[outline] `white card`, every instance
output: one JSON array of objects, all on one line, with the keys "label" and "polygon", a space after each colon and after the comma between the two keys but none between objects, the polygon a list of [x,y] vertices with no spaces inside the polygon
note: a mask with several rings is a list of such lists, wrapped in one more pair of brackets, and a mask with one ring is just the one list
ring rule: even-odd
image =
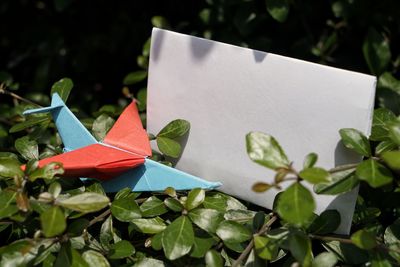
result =
[{"label": "white card", "polygon": [[[219,181],[223,183],[219,190],[237,197],[271,209],[277,190],[270,190],[265,193],[256,193],[251,190],[253,184],[260,181],[273,182],[274,172],[251,161],[246,153],[245,136],[249,131],[260,131],[270,134],[276,138],[296,168],[300,170],[305,156],[310,152],[315,152],[320,156],[316,166],[329,169],[338,165],[357,162],[362,159],[346,149],[341,145],[338,131],[342,128],[355,128],[368,135],[370,131],[374,101],[376,78],[371,76],[235,46],[159,29],[153,29],[151,47],[148,84],[147,109],[147,127],[149,132],[156,133],[172,120],[179,118],[188,120],[192,125],[185,149],[176,167],[182,170],[211,181]],[[341,214],[341,224],[336,233],[349,234],[358,188],[351,192],[338,196],[330,196],[313,194],[317,204],[316,214],[327,209],[337,209]]]}]

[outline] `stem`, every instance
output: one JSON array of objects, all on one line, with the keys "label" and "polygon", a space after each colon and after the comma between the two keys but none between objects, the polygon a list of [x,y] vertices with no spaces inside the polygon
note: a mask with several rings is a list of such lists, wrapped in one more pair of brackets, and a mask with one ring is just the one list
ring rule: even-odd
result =
[{"label": "stem", "polygon": [[309,237],[313,239],[317,239],[323,241],[338,241],[342,243],[353,244],[352,240],[344,238],[335,237],[331,236],[323,236],[310,234]]},{"label": "stem", "polygon": [[0,94],[2,94],[9,95],[15,99],[25,102],[29,104],[35,105],[39,107],[43,107],[42,106],[30,100],[20,96],[14,93],[7,90],[6,91],[6,86],[4,84],[0,84]]},{"label": "stem", "polygon": [[110,211],[112,210],[108,209],[101,214],[96,217],[90,221],[88,227],[89,227],[98,222],[101,221],[112,212]]},{"label": "stem", "polygon": [[[245,249],[233,264],[232,267],[238,267],[242,261],[246,258],[253,248],[254,244],[254,240],[253,237]],[[262,228],[255,234],[257,235],[261,235],[268,231],[273,223],[277,220],[277,216],[275,214],[268,222],[264,224]]]}]

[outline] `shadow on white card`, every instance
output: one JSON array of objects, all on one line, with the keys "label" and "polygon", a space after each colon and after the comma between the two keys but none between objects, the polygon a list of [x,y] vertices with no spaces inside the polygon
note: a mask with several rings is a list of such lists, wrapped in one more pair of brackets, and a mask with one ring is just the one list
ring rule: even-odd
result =
[{"label": "shadow on white card", "polygon": [[[376,77],[343,70],[263,52],[234,46],[159,29],[154,29],[150,56],[147,109],[147,124],[149,132],[156,133],[171,120],[181,118],[191,122],[191,131],[183,155],[175,167],[211,181],[220,181],[224,184],[219,190],[271,209],[277,190],[271,190],[261,194],[252,192],[251,188],[254,183],[259,181],[272,182],[275,173],[252,162],[247,156],[244,136],[251,131],[259,131],[274,135],[296,168],[300,170],[304,158],[310,151],[319,154],[318,166],[329,169],[338,165],[361,161],[361,158],[345,149],[339,144],[340,138],[338,131],[342,128],[355,128],[368,135],[370,131],[375,89]],[[358,189],[339,196],[320,195],[314,194],[317,204],[316,213],[328,209],[337,209],[343,218],[337,232],[345,234],[349,232]]]}]

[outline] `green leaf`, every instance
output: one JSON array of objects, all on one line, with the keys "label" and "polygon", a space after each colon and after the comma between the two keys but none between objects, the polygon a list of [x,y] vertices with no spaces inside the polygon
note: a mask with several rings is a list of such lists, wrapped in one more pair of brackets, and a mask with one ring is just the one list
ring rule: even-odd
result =
[{"label": "green leaf", "polygon": [[155,234],[161,232],[165,230],[166,226],[164,222],[161,218],[157,217],[156,218],[146,219],[140,218],[142,219],[132,219],[131,222],[135,227],[138,231],[147,234]]},{"label": "green leaf", "polygon": [[310,153],[305,157],[304,161],[303,166],[304,169],[311,168],[315,165],[318,159],[318,155],[315,153]]},{"label": "green leaf", "polygon": [[353,244],[362,249],[370,250],[370,249],[374,248],[377,244],[374,234],[369,232],[365,230],[360,230],[351,235],[351,239],[353,243]]},{"label": "green leaf", "polygon": [[389,45],[388,40],[374,29],[370,28],[362,46],[364,57],[370,70],[372,74],[379,75],[384,72],[390,62],[391,58],[391,54]]},{"label": "green leaf", "polygon": [[383,165],[372,159],[367,159],[369,160],[364,161],[358,165],[356,171],[356,175],[358,179],[366,181],[371,187],[376,188],[390,183],[393,179],[393,177],[390,171],[385,167]]},{"label": "green leaf", "polygon": [[381,157],[384,161],[391,169],[398,170],[400,169],[400,151],[389,151],[382,154]]},{"label": "green leaf", "polygon": [[383,141],[388,139],[389,138],[389,134],[387,126],[387,123],[395,120],[396,118],[395,114],[390,110],[385,108],[381,108],[374,110],[374,111],[370,140],[377,141]]},{"label": "green leaf", "polygon": [[140,207],[141,213],[143,217],[152,217],[164,214],[165,213],[168,211],[165,206],[164,202],[154,196],[147,198],[146,200]]},{"label": "green leaf", "polygon": [[157,145],[161,152],[166,155],[174,158],[178,158],[181,152],[181,145],[177,142],[169,138],[165,137],[157,137],[156,142],[157,140]]},{"label": "green leaf", "polygon": [[247,152],[251,160],[261,165],[271,169],[288,168],[289,162],[284,152],[276,140],[271,136],[263,133],[257,132],[252,132],[246,135],[246,140]]},{"label": "green leaf", "polygon": [[0,219],[4,218],[9,217],[17,212],[18,212],[18,208],[16,204],[16,197],[17,193],[16,192],[4,191],[0,191]]},{"label": "green leaf", "polygon": [[376,155],[380,155],[386,152],[394,150],[398,148],[398,145],[394,143],[391,141],[382,141],[377,145],[375,149],[375,153]]},{"label": "green leaf", "polygon": [[318,217],[314,219],[310,226],[308,227],[308,231],[314,234],[317,234],[322,235],[334,232],[339,226],[341,221],[340,213],[336,210],[324,210]]},{"label": "green leaf", "polygon": [[285,21],[288,15],[290,7],[289,4],[290,3],[286,0],[266,0],[266,4],[268,13],[277,21],[282,23],[283,22]]},{"label": "green leaf", "polygon": [[337,172],[335,172],[331,174],[331,181],[327,183],[323,183],[317,184],[314,187],[314,192],[318,194],[336,195],[351,191],[354,188],[359,184],[359,180],[356,178],[354,169],[350,169],[348,170]]},{"label": "green leaf", "polygon": [[190,124],[188,121],[181,119],[176,119],[178,120],[174,120],[169,123],[158,133],[157,137],[165,137],[173,139],[180,137],[186,134],[190,129]]},{"label": "green leaf", "polygon": [[165,29],[169,29],[170,27],[168,22],[166,18],[161,16],[154,16],[151,18],[151,22],[153,26],[158,28]]},{"label": "green leaf", "polygon": [[28,136],[23,136],[25,137],[20,138],[15,141],[15,147],[20,154],[27,160],[35,159],[39,159],[39,155],[37,142],[33,140],[30,140]]},{"label": "green leaf", "polygon": [[126,85],[132,85],[140,82],[146,79],[147,77],[147,71],[134,71],[136,72],[131,72],[126,75],[123,80],[123,84]]},{"label": "green leaf", "polygon": [[214,209],[220,212],[224,212],[223,213],[227,210],[227,199],[221,194],[214,194],[216,195],[206,196],[203,203],[203,205],[204,207],[210,209]]},{"label": "green leaf", "polygon": [[100,253],[96,251],[92,250],[86,250],[82,255],[83,259],[88,263],[90,267],[110,267],[110,265],[106,258]]},{"label": "green leaf", "polygon": [[315,257],[312,263],[312,267],[334,267],[336,264],[338,260],[334,253],[328,252],[322,252]]},{"label": "green leaf", "polygon": [[191,224],[189,219],[185,216],[180,216],[175,220],[164,230],[162,238],[162,243],[164,252],[166,257],[170,260],[174,260],[179,258],[189,253],[192,246],[194,242],[194,236],[192,224]]},{"label": "green leaf", "polygon": [[34,116],[36,117],[31,116],[26,119],[26,121],[16,124],[11,127],[9,131],[11,133],[15,133],[31,127],[37,125],[50,122],[50,117],[46,115],[47,116]]},{"label": "green leaf", "polygon": [[76,195],[64,200],[59,201],[58,204],[66,208],[76,211],[86,213],[98,211],[102,209],[108,205],[110,201],[109,198],[103,195],[95,193],[91,193],[87,192],[89,193],[84,193]]},{"label": "green leaf", "polygon": [[125,240],[122,240],[114,244],[110,247],[110,251],[108,257],[108,258],[113,259],[122,259],[131,256],[135,251],[135,249],[131,243]]},{"label": "green leaf", "polygon": [[193,246],[191,251],[190,256],[196,258],[203,258],[207,252],[216,242],[213,238],[203,238],[195,237],[194,240]]},{"label": "green leaf", "polygon": [[53,93],[58,93],[58,94],[63,101],[66,102],[71,91],[74,85],[73,84],[72,80],[68,78],[62,78],[64,79],[60,79],[58,82],[54,83],[51,89],[51,95],[55,94]]},{"label": "green leaf", "polygon": [[360,249],[352,244],[339,243],[341,242],[334,240],[336,241],[332,241],[324,242],[322,244],[327,250],[332,252],[337,256],[339,260],[347,264],[354,265],[358,265],[364,263],[369,259],[367,251]]},{"label": "green leaf", "polygon": [[162,232],[155,234],[151,239],[151,246],[154,250],[158,251],[162,249],[162,239],[163,233]]},{"label": "green leaf", "polygon": [[329,172],[322,168],[314,167],[310,167],[312,168],[307,168],[302,170],[299,174],[300,177],[305,180],[313,184],[329,182],[330,180],[330,176]]},{"label": "green leaf", "polygon": [[210,250],[205,254],[205,258],[206,266],[209,267],[222,267],[223,265],[223,260],[220,254],[215,250]]},{"label": "green leaf", "polygon": [[83,218],[79,218],[79,219],[74,220],[68,225],[67,229],[68,235],[73,236],[80,236],[87,227],[89,226],[90,222],[88,219]]},{"label": "green leaf", "polygon": [[114,217],[123,222],[128,222],[132,220],[133,219],[141,218],[141,212],[139,207],[133,198],[120,198],[115,200],[114,200],[111,205],[111,212]]},{"label": "green leaf", "polygon": [[361,132],[355,129],[349,128],[344,128],[346,129],[341,129],[339,132],[342,139],[343,144],[348,148],[366,157],[370,157],[371,155],[371,151],[369,142],[365,135]]},{"label": "green leaf", "polygon": [[223,219],[223,217],[221,213],[215,210],[211,209],[195,209],[191,211],[190,211],[188,215],[192,222],[202,229],[210,233],[215,233],[218,226]]},{"label": "green leaf", "polygon": [[42,230],[45,236],[47,237],[51,237],[56,236],[63,233],[65,231],[66,227],[66,220],[63,212],[60,207],[54,206],[40,214],[40,218]]},{"label": "green leaf", "polygon": [[308,189],[304,187],[301,183],[295,182],[282,193],[279,198],[277,205],[277,212],[281,218],[288,222],[288,223],[300,226],[303,226],[307,224],[312,216],[315,208],[315,203],[313,198],[311,194]]},{"label": "green leaf", "polygon": [[398,145],[400,145],[400,122],[399,120],[395,120],[397,121],[394,121],[387,123],[388,133],[389,131],[389,136],[392,141]]},{"label": "green leaf", "polygon": [[131,267],[163,267],[167,266],[163,263],[163,261],[151,258],[142,258]]},{"label": "green leaf", "polygon": [[[400,94],[400,81],[393,76],[390,72],[386,72],[379,76],[378,83],[378,87],[379,89],[384,88],[388,89],[398,94]],[[394,119],[396,118],[394,115]]]},{"label": "green leaf", "polygon": [[194,188],[196,189],[192,189],[189,193],[185,204],[185,208],[189,211],[197,207],[203,203],[205,198],[205,192],[203,189],[199,188]]},{"label": "green leaf", "polygon": [[110,214],[110,216],[108,216],[106,220],[102,223],[100,231],[100,235],[99,238],[102,246],[107,247],[108,247],[110,242],[113,241],[114,241],[114,237],[115,235],[113,225],[113,218]]},{"label": "green leaf", "polygon": [[[370,256],[371,262],[370,260],[371,265],[369,266],[374,267],[393,267],[392,260],[385,252],[377,250],[373,250],[375,251],[371,251]],[[398,261],[397,262],[398,264]]]},{"label": "green leaf", "polygon": [[166,198],[164,201],[164,203],[167,207],[173,211],[177,212],[181,212],[183,209],[184,208],[182,204],[177,199],[171,198]]},{"label": "green leaf", "polygon": [[29,179],[30,181],[34,181],[39,178],[48,179],[52,179],[57,175],[61,175],[65,172],[64,171],[62,164],[63,163],[53,162],[46,165],[41,168],[38,168],[29,174]]},{"label": "green leaf", "polygon": [[311,242],[307,235],[302,232],[298,231],[297,231],[293,233],[292,233],[289,238],[289,249],[293,257],[303,266],[310,266],[311,264],[312,259]]},{"label": "green leaf", "polygon": [[258,256],[259,257],[263,259],[270,260],[274,259],[277,255],[279,247],[279,244],[275,241],[267,237],[263,236],[255,235],[254,238],[254,242],[255,250]]},{"label": "green leaf", "polygon": [[248,210],[236,209],[229,209],[224,215],[224,217],[226,220],[235,221],[241,224],[244,224],[248,222],[252,221],[256,213],[256,212]]},{"label": "green leaf", "polygon": [[260,211],[256,213],[253,218],[253,224],[252,222],[253,228],[253,232],[257,232],[261,229],[265,222],[266,218],[266,216],[264,212],[262,211]]},{"label": "green leaf", "polygon": [[252,235],[251,231],[249,229],[242,225],[234,221],[222,221],[217,228],[216,233],[224,242],[233,243],[240,243],[248,240],[251,239]]},{"label": "green leaf", "polygon": [[[75,267],[88,267],[88,266],[92,267],[94,265],[90,265],[90,263],[85,260],[84,259],[79,253],[79,252],[72,248],[70,242],[63,244],[57,256],[57,258],[54,264],[54,267],[77,266]],[[99,267],[101,266],[96,266]]]},{"label": "green leaf", "polygon": [[116,121],[109,116],[105,114],[101,114],[101,115],[97,117],[93,123],[92,127],[92,131],[94,136],[97,140],[103,140],[105,137],[108,131],[111,129],[115,122]]},{"label": "green leaf", "polygon": [[384,233],[384,241],[385,245],[389,248],[389,253],[392,257],[398,261],[400,261],[400,219],[397,219],[394,223],[387,227]]},{"label": "green leaf", "polygon": [[22,171],[20,162],[18,160],[11,158],[0,158],[0,176],[6,178],[12,178],[17,177],[21,178],[24,176],[24,172]]}]

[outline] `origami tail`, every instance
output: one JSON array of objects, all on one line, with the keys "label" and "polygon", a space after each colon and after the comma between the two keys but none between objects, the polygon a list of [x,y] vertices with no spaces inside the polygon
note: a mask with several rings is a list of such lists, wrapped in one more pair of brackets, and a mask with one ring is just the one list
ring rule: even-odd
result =
[{"label": "origami tail", "polygon": [[218,182],[210,182],[189,174],[167,166],[151,160],[146,159],[145,164],[137,168],[131,170],[112,180],[101,183],[106,191],[107,192],[116,192],[127,187],[137,192],[144,191],[163,191],[168,187],[172,187],[177,190],[189,190],[194,188],[213,189],[222,185]]},{"label": "origami tail", "polygon": [[97,141],[68,108],[58,94],[54,93],[52,97],[51,106],[37,109],[33,109],[25,111],[24,115],[30,114],[50,112],[56,124],[59,133],[63,142],[65,151],[69,151],[97,143]]}]

